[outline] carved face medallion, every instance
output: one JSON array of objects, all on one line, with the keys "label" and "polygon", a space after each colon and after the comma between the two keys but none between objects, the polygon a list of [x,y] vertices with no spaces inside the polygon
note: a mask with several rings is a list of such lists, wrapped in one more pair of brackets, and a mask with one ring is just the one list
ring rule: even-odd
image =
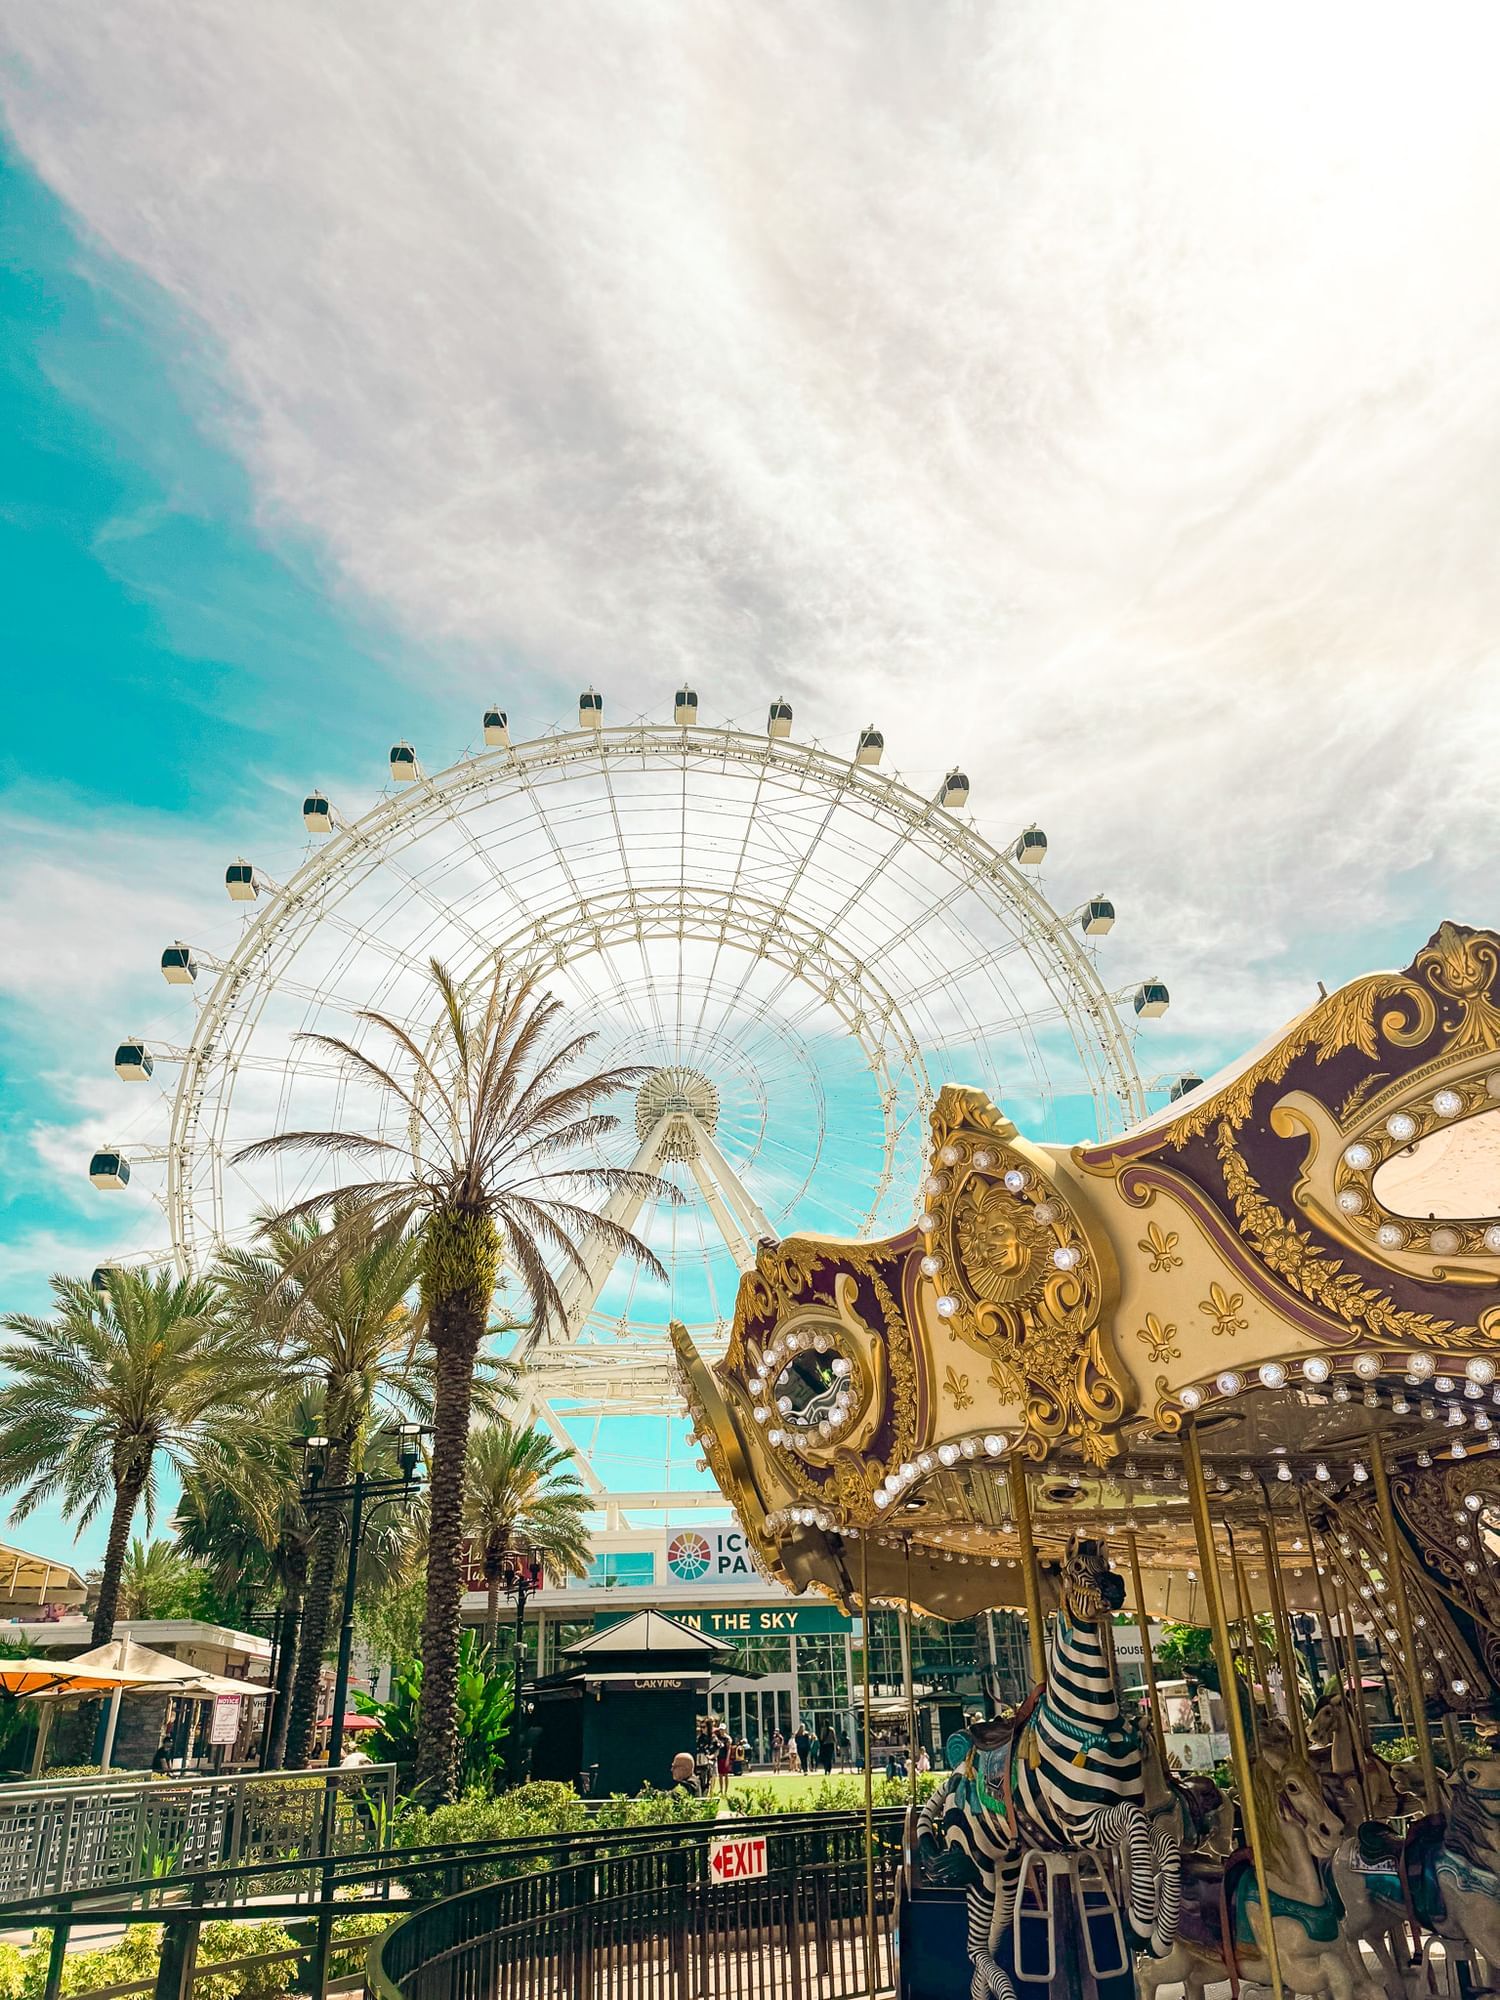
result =
[{"label": "carved face medallion", "polygon": [[963,1272],[975,1296],[991,1304],[1011,1304],[1028,1295],[1041,1281],[1045,1272],[1047,1240],[1032,1218],[1031,1210],[1000,1185],[973,1180],[964,1191],[955,1219],[957,1246]]}]

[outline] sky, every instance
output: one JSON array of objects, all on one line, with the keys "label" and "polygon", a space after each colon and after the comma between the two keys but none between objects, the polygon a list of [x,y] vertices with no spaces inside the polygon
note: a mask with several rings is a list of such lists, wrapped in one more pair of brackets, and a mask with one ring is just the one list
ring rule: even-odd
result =
[{"label": "sky", "polygon": [[[612,716],[663,715],[686,677],[711,718],[759,718],[784,693],[803,733],[844,748],[874,718],[893,765],[926,790],[961,756],[978,826],[998,841],[1039,820],[1063,879],[1114,898],[1118,965],[1168,980],[1174,1006],[1142,1067],[1212,1070],[1344,977],[1409,959],[1442,918],[1495,923],[1500,338],[1500,135],[1490,105],[1500,21],[1488,6],[945,4],[425,5],[14,0],[0,23],[0,559],[7,691],[0,797],[0,1295],[7,1310],[43,1305],[48,1273],[154,1245],[161,1218],[89,1188],[85,1155],[120,1113],[110,1057],[119,1034],[161,1017],[160,946],[222,921],[225,859],[286,850],[302,790],[373,801],[398,736],[456,756],[497,694],[525,736],[565,719],[586,682],[606,690]],[[37,1547],[66,1533],[44,1513],[24,1530]]]}]

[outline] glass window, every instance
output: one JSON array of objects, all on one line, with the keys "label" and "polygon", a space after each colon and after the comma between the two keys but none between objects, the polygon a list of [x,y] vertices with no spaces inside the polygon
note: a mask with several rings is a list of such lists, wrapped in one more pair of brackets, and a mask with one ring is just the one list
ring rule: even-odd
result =
[{"label": "glass window", "polygon": [[652,1585],[655,1580],[654,1551],[613,1551],[594,1554],[585,1578],[586,1586],[597,1588]]}]

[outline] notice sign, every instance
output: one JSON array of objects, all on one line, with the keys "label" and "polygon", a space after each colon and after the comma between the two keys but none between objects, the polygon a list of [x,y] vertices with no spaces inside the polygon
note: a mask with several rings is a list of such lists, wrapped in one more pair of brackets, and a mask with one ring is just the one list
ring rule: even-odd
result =
[{"label": "notice sign", "polygon": [[767,1836],[758,1836],[742,1839],[711,1840],[709,1854],[709,1870],[712,1881],[717,1884],[767,1876]]},{"label": "notice sign", "polygon": [[238,1735],[241,1709],[241,1697],[221,1693],[215,1699],[209,1734],[209,1742],[213,1745],[229,1745],[234,1743]]}]

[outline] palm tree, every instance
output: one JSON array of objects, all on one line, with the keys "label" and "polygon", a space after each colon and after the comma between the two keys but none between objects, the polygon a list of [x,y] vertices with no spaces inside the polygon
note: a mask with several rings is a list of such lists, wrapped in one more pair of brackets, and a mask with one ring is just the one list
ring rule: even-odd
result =
[{"label": "palm tree", "polygon": [[[378,1401],[385,1396],[407,1411],[426,1413],[430,1398],[413,1354],[417,1323],[411,1303],[420,1277],[420,1242],[414,1233],[373,1226],[367,1213],[337,1211],[327,1232],[314,1215],[263,1224],[264,1251],[232,1250],[218,1272],[228,1311],[239,1324],[275,1332],[299,1399],[311,1389],[321,1402],[320,1428],[330,1441],[324,1476],[328,1487],[343,1486],[358,1461]],[[322,1662],[344,1535],[344,1518],[338,1507],[324,1506],[314,1523],[285,1750],[285,1768],[305,1768],[316,1729]]]},{"label": "palm tree", "polygon": [[270,1377],[265,1343],[227,1322],[212,1284],[163,1272],[111,1270],[106,1293],[96,1293],[87,1282],[55,1276],[51,1318],[12,1313],[0,1317],[0,1327],[18,1339],[0,1350],[0,1369],[8,1379],[0,1389],[0,1490],[22,1489],[13,1514],[22,1519],[43,1500],[59,1495],[64,1513],[83,1527],[107,1504],[110,1521],[91,1643],[102,1644],[112,1636],[131,1525],[143,1499],[148,1529],[154,1518],[156,1464],[163,1456],[181,1478],[228,1451],[251,1423],[255,1398]]},{"label": "palm tree", "polygon": [[285,1757],[293,1676],[299,1655],[298,1636],[310,1564],[312,1524],[301,1504],[300,1478],[289,1440],[316,1430],[320,1405],[304,1393],[290,1408],[278,1398],[273,1424],[248,1436],[240,1452],[199,1470],[185,1484],[174,1522],[181,1546],[208,1569],[214,1587],[227,1597],[240,1592],[247,1622],[253,1617],[253,1598],[268,1590],[276,1594],[275,1675],[263,1768],[281,1768]]},{"label": "palm tree", "polygon": [[164,1618],[185,1615],[194,1598],[197,1567],[175,1541],[157,1538],[144,1543],[137,1536],[131,1541],[122,1571],[120,1586],[120,1612],[127,1620]]},{"label": "palm tree", "polygon": [[440,961],[430,963],[440,1011],[425,1049],[402,1024],[373,1011],[357,1017],[393,1046],[390,1068],[340,1038],[313,1033],[300,1038],[333,1053],[348,1073],[376,1086],[399,1138],[344,1132],[288,1131],[244,1150],[239,1159],[294,1149],[378,1164],[388,1171],[289,1206],[285,1221],[343,1206],[373,1228],[415,1226],[421,1238],[421,1296],[436,1365],[418,1782],[437,1797],[453,1797],[457,1778],[455,1702],[463,1575],[461,1548],[464,1475],[476,1367],[502,1262],[511,1260],[530,1298],[535,1332],[566,1318],[548,1257],[581,1274],[586,1239],[612,1254],[631,1256],[665,1280],[659,1260],[619,1221],[575,1200],[577,1193],[675,1199],[675,1192],[652,1176],[588,1158],[619,1120],[595,1109],[600,1100],[639,1083],[644,1073],[635,1067],[587,1073],[580,1060],[595,1037],[563,1030],[561,1006],[526,977],[510,978],[497,958],[488,979],[467,995]]},{"label": "palm tree", "polygon": [[[464,1531],[480,1559],[487,1588],[486,1641],[493,1661],[497,1653],[501,1590],[507,1553],[521,1550],[541,1559],[548,1580],[556,1585],[586,1574],[591,1547],[586,1520],[591,1503],[579,1480],[565,1469],[571,1456],[538,1427],[517,1427],[502,1418],[475,1431],[469,1440],[464,1503]],[[516,1659],[522,1639],[518,1620]]]}]

